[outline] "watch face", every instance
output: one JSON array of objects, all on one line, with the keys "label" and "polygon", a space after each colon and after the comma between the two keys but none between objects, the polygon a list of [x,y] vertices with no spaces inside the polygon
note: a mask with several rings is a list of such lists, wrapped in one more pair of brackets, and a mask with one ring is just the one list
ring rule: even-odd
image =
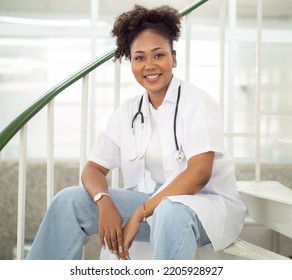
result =
[{"label": "watch face", "polygon": [[96,194],[94,198],[94,202],[96,202],[101,199],[104,195],[109,195],[106,193],[99,193],[97,194]]}]

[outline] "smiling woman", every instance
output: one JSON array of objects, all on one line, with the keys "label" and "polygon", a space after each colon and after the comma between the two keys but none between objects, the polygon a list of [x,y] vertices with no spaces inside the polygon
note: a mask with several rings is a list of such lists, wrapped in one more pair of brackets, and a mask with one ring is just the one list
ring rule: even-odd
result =
[{"label": "smiling woman", "polygon": [[172,50],[170,45],[166,39],[155,31],[147,30],[140,33],[133,42],[131,46],[131,63],[132,71],[138,83],[147,90],[151,104],[156,109],[162,104],[168,87],[172,77],[172,70],[176,63],[176,53]]},{"label": "smiling woman", "polygon": [[117,37],[117,49],[115,53],[115,58],[119,60],[123,56],[131,60],[132,71],[138,83],[148,91],[150,101],[155,110],[161,105],[172,77],[172,70],[176,65],[176,52],[173,48],[173,42],[179,40],[181,24],[179,13],[173,8],[168,6],[162,6],[155,9],[148,10],[141,6],[135,5],[134,9],[122,14],[117,18],[112,31],[112,35]]},{"label": "smiling woman", "polygon": [[[112,33],[116,38],[117,50],[114,58],[120,60],[124,56],[130,60],[133,74],[136,80],[144,89],[143,96],[136,96],[125,101],[112,115],[105,130],[99,136],[83,170],[82,177],[83,187],[72,187],[64,189],[57,195],[47,211],[27,259],[77,259],[82,257],[82,249],[91,234],[99,234],[100,245],[105,246],[120,259],[130,259],[129,250],[134,240],[151,242],[154,247],[152,259],[195,259],[197,247],[208,247],[215,251],[222,250],[236,240],[243,227],[245,215],[245,207],[237,191],[234,173],[234,165],[229,155],[224,149],[222,116],[218,105],[206,92],[174,76],[172,71],[176,64],[176,54],[172,44],[180,35],[180,15],[176,10],[168,6],[150,9],[135,5],[133,9],[120,15],[114,24]],[[118,166],[123,172],[124,188],[109,188],[106,177],[109,171]],[[151,178],[153,183],[145,182],[147,173]]]}]

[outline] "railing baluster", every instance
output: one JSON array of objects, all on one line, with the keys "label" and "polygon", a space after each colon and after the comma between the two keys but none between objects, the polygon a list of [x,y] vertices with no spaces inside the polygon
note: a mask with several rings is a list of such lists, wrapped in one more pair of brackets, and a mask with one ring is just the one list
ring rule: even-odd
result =
[{"label": "railing baluster", "polygon": [[191,49],[191,18],[189,14],[187,15],[186,16],[185,23],[186,27],[185,36],[185,79],[186,81],[190,81],[190,61],[191,55],[190,57]]},{"label": "railing baluster", "polygon": [[[225,120],[224,124],[226,129],[229,131],[234,131],[234,104],[235,96],[234,98],[235,87],[236,65],[236,43],[237,37],[236,39],[237,23],[237,0],[228,0],[228,23],[229,27],[228,38],[228,47],[229,45],[228,54],[228,83],[227,87],[228,91],[228,98],[224,101],[225,103],[224,109],[225,113]],[[228,139],[227,146],[230,152],[232,157],[234,157],[234,143],[233,139]]]},{"label": "railing baluster", "polygon": [[226,16],[226,4],[227,4],[226,0],[220,0],[220,13],[219,11],[220,19],[220,63],[220,83],[219,88],[220,86],[219,97],[219,103],[223,113],[224,113],[224,101],[225,81],[225,36]]},{"label": "railing baluster", "polygon": [[115,110],[119,107],[120,103],[120,95],[121,77],[121,63],[117,60],[115,63],[115,70],[114,87],[114,110]]},{"label": "railing baluster", "polygon": [[54,100],[50,101],[47,107],[47,208],[48,208],[53,198],[54,194]]},{"label": "railing baluster", "polygon": [[257,27],[256,50],[256,141],[255,164],[255,179],[258,183],[261,179],[261,63],[262,41],[262,0],[257,0]]},{"label": "railing baluster", "polygon": [[80,143],[80,154],[79,171],[80,177],[79,175],[80,181],[80,185],[82,185],[81,180],[81,173],[84,166],[86,162],[87,156],[87,151],[88,131],[88,105],[89,85],[89,74],[88,74],[82,78],[82,91],[81,112],[81,122]]},{"label": "railing baluster", "polygon": [[[82,78],[82,88],[81,109],[81,116],[80,137],[80,151],[79,172],[79,182],[80,186],[82,185],[81,176],[82,171],[87,159],[87,153],[88,131],[88,110],[89,82],[89,73]],[[82,259],[85,259],[85,246],[83,249]]]},{"label": "railing baluster", "polygon": [[20,143],[19,170],[18,193],[18,205],[17,228],[17,247],[16,258],[19,260],[24,259],[24,251],[25,229],[25,211],[26,189],[26,172],[27,166],[26,162],[27,158],[27,124],[20,129]]},{"label": "railing baluster", "polygon": [[[117,60],[115,63],[115,69],[114,88],[114,109],[115,111],[118,107],[120,103],[120,79],[121,65],[119,61]],[[111,186],[114,188],[118,188],[119,186],[119,170],[118,168],[114,168],[116,169],[112,170],[112,175],[111,177],[112,181]]]}]

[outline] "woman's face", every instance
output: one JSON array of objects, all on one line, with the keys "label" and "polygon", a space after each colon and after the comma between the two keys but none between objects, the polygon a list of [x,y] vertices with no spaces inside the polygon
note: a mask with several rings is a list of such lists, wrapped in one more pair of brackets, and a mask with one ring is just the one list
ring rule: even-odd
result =
[{"label": "woman's face", "polygon": [[138,35],[131,44],[130,55],[131,53],[131,63],[132,71],[138,83],[145,88],[150,95],[160,95],[164,97],[166,93],[169,84],[172,77],[172,70],[176,65],[176,55],[174,51],[172,51],[169,41],[164,37],[157,33],[150,30],[145,30]]}]

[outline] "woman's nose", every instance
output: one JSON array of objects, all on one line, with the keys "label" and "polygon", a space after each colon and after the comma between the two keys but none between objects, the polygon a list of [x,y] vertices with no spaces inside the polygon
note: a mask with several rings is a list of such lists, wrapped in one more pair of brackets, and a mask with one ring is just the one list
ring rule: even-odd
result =
[{"label": "woman's nose", "polygon": [[152,70],[156,68],[156,65],[154,61],[152,60],[154,59],[148,59],[147,61],[146,59],[145,65],[145,69],[148,70]]}]

